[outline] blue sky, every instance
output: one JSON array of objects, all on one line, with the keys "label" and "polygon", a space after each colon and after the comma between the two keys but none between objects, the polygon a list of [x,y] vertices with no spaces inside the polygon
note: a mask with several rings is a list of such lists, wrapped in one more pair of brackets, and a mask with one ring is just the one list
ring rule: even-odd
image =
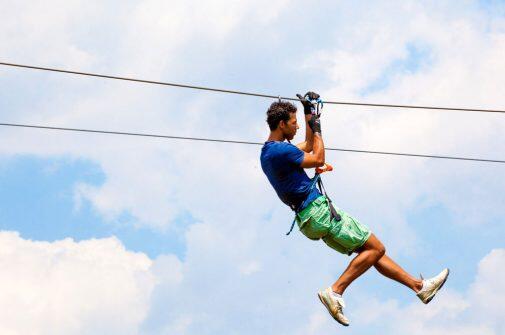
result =
[{"label": "blue sky", "polygon": [[3,230],[18,231],[23,238],[35,240],[53,241],[69,237],[78,241],[93,238],[101,238],[113,235],[119,238],[124,244],[127,249],[143,252],[153,258],[161,254],[170,252],[176,254],[179,258],[184,258],[184,242],[181,235],[187,225],[194,221],[189,215],[181,215],[174,227],[166,231],[156,231],[142,227],[136,227],[130,223],[134,220],[126,213],[122,216],[118,217],[116,222],[110,223],[106,222],[86,203],[81,206],[76,206],[74,195],[74,186],[76,182],[87,182],[98,186],[104,181],[104,176],[99,167],[91,162],[78,161],[67,158],[47,159],[40,159],[29,157],[18,157],[3,160],[2,167],[2,176],[0,196],[2,205],[1,220]]},{"label": "blue sky", "polygon": [[[0,280],[0,295],[13,302],[12,313],[0,320],[4,332],[23,333],[32,331],[22,319],[23,309],[41,334],[102,332],[139,334],[286,333],[311,334],[339,330],[315,297],[316,290],[332,284],[350,259],[296,233],[285,238],[293,214],[276,197],[258,165],[260,147],[1,128],[0,149],[0,244],[5,245],[0,258],[9,275]],[[0,14],[0,27],[12,32],[0,47],[1,61],[14,62],[288,96],[314,89],[330,100],[339,100],[503,109],[505,22],[502,1],[433,2],[323,2],[310,8],[298,1],[169,3],[151,0],[104,5],[97,2],[51,2],[52,13],[29,2],[21,2]],[[495,306],[505,302],[505,293],[498,283],[503,279],[505,218],[503,165],[335,152],[326,153],[335,170],[324,181],[336,204],[368,225],[386,245],[387,252],[413,275],[431,276],[447,266],[452,272],[445,291],[427,307],[420,304],[410,292],[372,270],[353,284],[345,296],[352,325],[348,333],[371,334],[380,329],[382,334],[440,332],[446,334],[502,334],[505,326],[499,316],[503,309],[491,310],[483,303],[495,299]],[[8,68],[0,68],[0,119],[9,122],[260,141],[268,136],[264,113],[271,100],[170,88]],[[326,105],[323,117],[324,144],[333,147],[503,159],[505,121],[501,115],[488,114],[366,108]],[[47,301],[51,307],[40,313],[36,301]],[[17,292],[27,300],[9,297],[9,292]],[[300,142],[304,135],[302,128],[296,138]]]}]

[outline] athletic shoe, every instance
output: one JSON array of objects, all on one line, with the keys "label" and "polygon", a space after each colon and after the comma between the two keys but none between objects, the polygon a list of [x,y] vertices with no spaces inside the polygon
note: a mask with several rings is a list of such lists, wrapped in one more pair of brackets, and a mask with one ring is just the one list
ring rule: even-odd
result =
[{"label": "athletic shoe", "polygon": [[349,326],[349,320],[344,316],[343,311],[345,307],[344,299],[341,297],[336,297],[330,286],[328,288],[323,291],[318,291],[318,296],[320,300],[327,309],[334,319],[341,324],[345,326]]},{"label": "athletic shoe", "polygon": [[449,269],[446,268],[440,273],[436,276],[432,278],[426,280],[425,281],[421,274],[421,279],[423,279],[423,286],[421,290],[417,294],[423,303],[428,304],[432,300],[435,295],[442,287],[445,283],[449,274]]}]

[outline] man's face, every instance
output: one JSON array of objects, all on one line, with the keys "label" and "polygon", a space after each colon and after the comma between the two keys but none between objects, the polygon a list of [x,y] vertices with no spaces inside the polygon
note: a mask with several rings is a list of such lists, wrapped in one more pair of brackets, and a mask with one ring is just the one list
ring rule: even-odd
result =
[{"label": "man's face", "polygon": [[293,139],[296,134],[297,130],[299,127],[297,122],[296,113],[290,113],[290,119],[287,121],[281,121],[280,124],[281,128],[286,139],[291,140]]}]

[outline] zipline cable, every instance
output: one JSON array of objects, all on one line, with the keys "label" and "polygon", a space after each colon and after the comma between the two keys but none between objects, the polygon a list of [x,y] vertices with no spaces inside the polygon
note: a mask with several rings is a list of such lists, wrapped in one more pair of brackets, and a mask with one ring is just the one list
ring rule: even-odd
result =
[{"label": "zipline cable", "polygon": [[[54,72],[61,73],[110,79],[159,85],[216,92],[251,96],[286,100],[291,101],[298,101],[298,98],[284,97],[277,95],[272,95],[255,93],[231,90],[189,85],[182,84],[148,80],[132,78],[116,76],[76,71],[19,64],[0,62],[0,65],[6,66]],[[406,105],[398,104],[389,104],[367,103],[355,102],[333,101],[324,101],[325,104],[345,105],[354,106],[381,107],[408,109],[420,109],[433,110],[456,111],[477,112],[494,113],[505,113],[505,110],[485,109],[463,108],[450,107],[432,106]]]},{"label": "zipline cable", "polygon": [[[77,128],[58,127],[37,125],[5,123],[0,123],[0,126],[10,127],[31,128],[47,130],[80,132],[105,134],[147,137],[156,138],[186,140],[197,141],[214,142],[238,144],[257,145],[264,145],[260,142],[256,142],[232,140],[216,139],[208,138],[188,137],[142,133],[125,132],[102,130],[97,130]],[[350,152],[372,154],[401,156],[443,159],[469,161],[492,163],[500,163],[504,164],[505,160],[497,160],[476,158],[430,155],[415,154],[409,153],[402,153],[378,151],[361,150],[334,148],[325,148],[325,150],[332,151]]]}]

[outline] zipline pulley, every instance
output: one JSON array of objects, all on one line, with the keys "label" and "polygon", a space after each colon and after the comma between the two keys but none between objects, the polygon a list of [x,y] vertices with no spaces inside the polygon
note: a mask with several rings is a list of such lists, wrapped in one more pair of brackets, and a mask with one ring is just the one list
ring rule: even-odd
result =
[{"label": "zipline pulley", "polygon": [[313,115],[321,116],[320,115],[321,113],[324,105],[322,100],[319,96],[317,99],[311,99],[309,92],[305,94],[304,98],[311,103],[311,111]]}]

